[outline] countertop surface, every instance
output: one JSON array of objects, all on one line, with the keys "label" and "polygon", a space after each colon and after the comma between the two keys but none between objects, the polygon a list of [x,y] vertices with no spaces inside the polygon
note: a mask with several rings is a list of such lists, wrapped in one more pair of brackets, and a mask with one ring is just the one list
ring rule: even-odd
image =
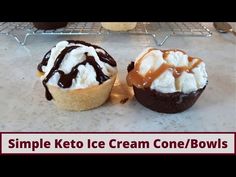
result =
[{"label": "countertop surface", "polygon": [[[24,47],[22,46],[9,36],[0,35],[0,127],[0,132],[14,131],[25,132],[29,131],[32,132],[63,132],[67,131],[76,132],[118,132],[122,131],[129,132],[201,132],[236,131],[236,37],[231,34],[221,34],[215,31],[211,23],[204,23],[214,34],[210,37],[170,37],[160,49],[178,48],[185,51],[190,55],[200,57],[205,61],[209,78],[209,82],[205,90],[194,106],[184,112],[175,114],[165,114],[154,112],[140,105],[132,95],[132,90],[126,86],[125,78],[127,73],[126,68],[129,63],[146,47],[156,47],[155,42],[151,36],[143,35],[118,35],[101,36],[91,35],[63,37],[64,36],[32,36]],[[71,112],[60,110],[51,102],[47,101],[44,95],[44,89],[40,81],[36,76],[36,69],[44,54],[59,41],[67,39],[75,39],[84,40],[99,45],[108,51],[117,61],[119,73],[116,83],[112,91],[110,99],[102,106],[96,109],[82,112]],[[119,98],[130,96],[130,98],[125,104],[121,104]]]}]

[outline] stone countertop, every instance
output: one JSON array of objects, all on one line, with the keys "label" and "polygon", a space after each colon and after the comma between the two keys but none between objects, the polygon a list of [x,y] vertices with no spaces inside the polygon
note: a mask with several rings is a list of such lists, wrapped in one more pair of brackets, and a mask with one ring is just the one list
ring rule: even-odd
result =
[{"label": "stone countertop", "polygon": [[[204,23],[213,33],[213,37],[170,37],[160,49],[177,48],[182,49],[190,55],[200,57],[205,61],[209,78],[209,82],[206,89],[193,107],[184,112],[175,114],[163,114],[151,111],[142,106],[133,98],[129,99],[125,104],[121,104],[116,97],[117,95],[122,96],[129,93],[125,81],[127,64],[133,59],[146,47],[155,47],[155,42],[151,36],[141,35],[128,35],[94,36],[94,35],[62,37],[63,36],[31,36],[26,46],[22,46],[17,43],[14,38],[2,35],[0,37],[0,126],[0,132],[14,131],[47,132],[63,132],[67,131],[76,132],[95,132],[99,131],[106,132],[117,132],[121,131],[144,132],[200,132],[236,131],[236,37],[231,34],[220,34],[213,29],[212,23]],[[84,40],[99,45],[108,51],[116,60],[118,64],[119,74],[118,79],[111,94],[111,99],[102,106],[96,109],[82,112],[70,112],[57,109],[52,102],[48,102],[44,96],[44,89],[41,83],[35,74],[37,65],[48,50],[58,42],[67,39],[75,39]]]}]

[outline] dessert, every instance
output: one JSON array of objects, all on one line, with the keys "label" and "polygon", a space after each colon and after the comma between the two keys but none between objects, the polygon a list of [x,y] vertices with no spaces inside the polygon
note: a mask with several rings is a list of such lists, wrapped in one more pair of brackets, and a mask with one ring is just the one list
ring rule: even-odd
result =
[{"label": "dessert", "polygon": [[160,50],[153,48],[148,48],[141,53],[136,59],[135,62],[131,62],[128,67],[127,84],[133,87],[134,93],[136,98],[141,104],[150,109],[158,112],[167,113],[175,113],[183,111],[191,107],[196,101],[202,93],[206,86],[208,82],[208,78],[207,73],[205,68],[205,64],[200,58],[188,56],[185,52],[177,49],[169,50]]},{"label": "dessert", "polygon": [[101,24],[103,28],[113,31],[126,31],[131,30],[135,28],[137,24],[137,22],[102,22]]},{"label": "dessert", "polygon": [[47,30],[61,28],[66,26],[67,24],[67,22],[33,22],[34,27],[38,28],[36,29]]},{"label": "dessert", "polygon": [[108,98],[116,78],[117,72],[117,68],[115,60],[103,49],[101,47],[81,41],[76,41],[71,40],[67,41],[62,41],[45,54],[44,58],[38,66],[38,75],[41,79],[46,91],[46,98],[53,101],[60,108],[68,110],[79,111],[91,109],[102,105]]}]

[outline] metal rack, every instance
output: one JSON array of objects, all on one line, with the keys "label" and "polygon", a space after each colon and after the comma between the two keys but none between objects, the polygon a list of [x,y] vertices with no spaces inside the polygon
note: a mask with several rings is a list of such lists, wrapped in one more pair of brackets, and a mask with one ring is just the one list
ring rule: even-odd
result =
[{"label": "metal rack", "polygon": [[158,46],[162,46],[167,39],[172,36],[194,36],[207,37],[212,35],[211,31],[204,26],[200,23],[195,23],[197,22],[192,23],[188,22],[187,23],[179,22],[139,22],[134,30],[131,30],[127,32],[112,32],[107,30],[103,28],[99,22],[71,22],[64,28],[53,30],[39,30],[34,27],[31,22],[0,22],[0,34],[4,35],[8,35],[14,37],[21,45],[25,45],[29,36],[44,35],[91,35],[89,34],[98,35],[108,35],[117,33],[128,34],[151,35],[155,41]]}]

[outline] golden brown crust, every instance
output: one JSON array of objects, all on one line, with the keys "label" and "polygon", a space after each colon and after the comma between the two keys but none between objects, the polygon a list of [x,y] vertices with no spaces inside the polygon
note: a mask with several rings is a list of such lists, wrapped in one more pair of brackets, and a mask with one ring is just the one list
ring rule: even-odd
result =
[{"label": "golden brown crust", "polygon": [[137,22],[102,22],[101,24],[103,28],[113,31],[126,31],[131,30],[135,28],[137,24]]},{"label": "golden brown crust", "polygon": [[92,109],[102,105],[109,97],[112,88],[116,79],[116,75],[114,75],[108,80],[100,85],[91,87],[90,88],[82,89],[68,90],[62,89],[58,87],[50,85],[48,85],[49,90],[53,97],[53,101],[59,108],[67,110],[76,111],[82,111]]}]

